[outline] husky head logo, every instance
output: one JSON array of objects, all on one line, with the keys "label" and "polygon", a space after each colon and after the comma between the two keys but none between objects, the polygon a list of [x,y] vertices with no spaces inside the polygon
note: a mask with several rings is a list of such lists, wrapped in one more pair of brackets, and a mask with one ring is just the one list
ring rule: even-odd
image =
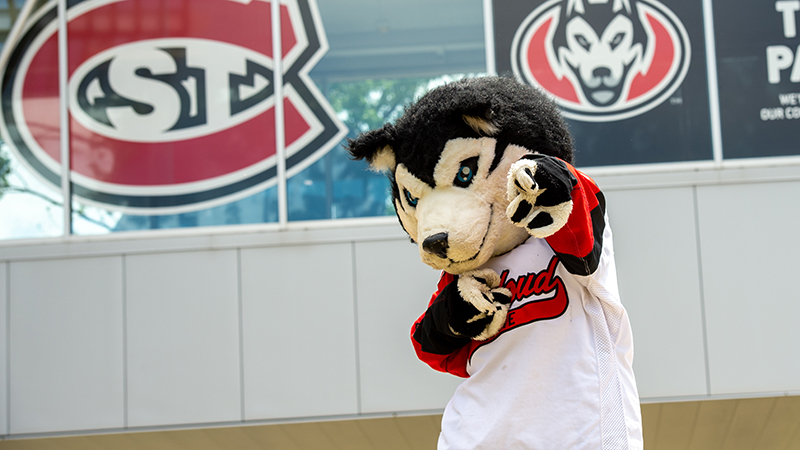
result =
[{"label": "husky head logo", "polygon": [[688,69],[690,51],[688,38],[684,27],[674,14],[655,0],[550,0],[539,7],[528,16],[517,31],[512,46],[512,66],[515,74],[524,80],[551,93],[569,118],[587,121],[607,121],[628,118],[645,112],[661,103],[679,87]]},{"label": "husky head logo", "polygon": [[[630,86],[630,74],[640,72],[647,42],[646,34],[630,0],[569,0],[566,7],[562,9],[561,17],[552,42],[558,63],[557,70],[564,75],[571,71],[578,83],[584,98],[591,104],[602,107],[619,102],[626,87]],[[587,16],[593,17],[592,23],[586,20]]]}]

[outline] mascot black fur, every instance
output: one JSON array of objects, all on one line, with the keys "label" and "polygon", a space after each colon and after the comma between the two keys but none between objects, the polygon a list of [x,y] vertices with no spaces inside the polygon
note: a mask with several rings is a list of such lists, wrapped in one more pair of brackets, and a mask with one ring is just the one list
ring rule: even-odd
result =
[{"label": "mascot black fur", "polygon": [[419,358],[435,369],[466,378],[448,404],[443,417],[438,449],[642,449],[638,395],[631,366],[633,349],[628,316],[619,299],[611,239],[602,192],[590,178],[573,167],[573,140],[555,104],[539,91],[509,78],[490,77],[462,80],[434,89],[408,108],[398,120],[348,142],[352,157],[367,160],[373,169],[386,172],[390,177],[395,208],[401,225],[417,245],[423,262],[444,273],[426,311],[411,328],[412,341]]}]

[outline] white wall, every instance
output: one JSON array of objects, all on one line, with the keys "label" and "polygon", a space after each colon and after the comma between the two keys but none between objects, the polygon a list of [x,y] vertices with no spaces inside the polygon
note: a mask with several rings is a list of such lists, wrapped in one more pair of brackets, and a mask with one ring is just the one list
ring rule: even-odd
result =
[{"label": "white wall", "polygon": [[693,187],[681,187],[607,192],[610,223],[614,234],[621,296],[630,316],[634,333],[635,353],[634,359],[641,397],[695,396],[707,394],[701,283]]},{"label": "white wall", "polygon": [[702,267],[708,341],[711,393],[716,394],[733,394],[741,392],[800,390],[800,297],[797,286],[800,246],[800,182],[783,182],[755,185],[713,186],[698,191],[699,226],[703,256]]},{"label": "white wall", "polygon": [[123,384],[123,291],[121,258],[117,256],[77,258],[12,262],[9,266],[10,342],[8,358],[10,373],[10,433],[30,433],[90,429],[115,428],[122,426],[124,409]]},{"label": "white wall", "polygon": [[[415,358],[408,336],[412,322],[423,311],[439,275],[420,262],[415,249],[392,218],[361,225],[347,221],[324,224],[294,224],[288,232],[246,227],[0,244],[0,433],[18,436],[58,434],[67,431],[140,429],[204,424],[282,421],[300,418],[338,418],[438,411],[443,408],[459,379],[434,372]],[[633,324],[636,347],[635,368],[644,401],[800,393],[800,303],[794,285],[800,239],[796,231],[800,212],[800,166],[595,176],[605,190],[615,238],[621,292]]]}]

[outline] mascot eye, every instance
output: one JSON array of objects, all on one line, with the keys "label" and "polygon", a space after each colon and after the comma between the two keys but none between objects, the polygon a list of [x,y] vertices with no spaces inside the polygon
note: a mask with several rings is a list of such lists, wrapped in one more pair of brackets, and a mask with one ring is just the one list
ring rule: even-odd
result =
[{"label": "mascot eye", "polygon": [[591,45],[587,38],[580,34],[575,36],[576,41],[577,40],[578,44],[582,46],[585,50],[589,51],[591,46]]},{"label": "mascot eye", "polygon": [[616,34],[610,43],[611,50],[615,50],[618,45],[619,47],[619,45],[625,37],[625,33],[619,32],[621,33]]},{"label": "mascot eye", "polygon": [[404,188],[404,193],[408,204],[412,207],[416,207],[418,202],[418,198],[417,197],[413,197],[409,191],[405,189]]},{"label": "mascot eye", "polygon": [[464,188],[468,187],[472,182],[477,171],[478,161],[478,157],[476,156],[462,161],[453,183],[456,186]]}]

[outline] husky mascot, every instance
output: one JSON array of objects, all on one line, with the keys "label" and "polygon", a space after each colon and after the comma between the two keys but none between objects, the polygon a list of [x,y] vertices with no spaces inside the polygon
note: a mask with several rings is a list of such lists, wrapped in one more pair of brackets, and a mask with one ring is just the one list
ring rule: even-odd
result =
[{"label": "husky mascot", "polygon": [[436,291],[410,332],[418,357],[434,369],[465,378],[445,408],[438,450],[559,450],[642,449],[640,406],[632,366],[633,347],[629,320],[618,294],[611,231],[605,214],[605,198],[594,181],[573,167],[573,141],[555,105],[539,91],[509,78],[489,77],[459,81],[434,89],[408,108],[396,122],[363,134],[347,144],[351,155],[388,174],[398,220],[418,248],[422,262],[443,272]]}]

